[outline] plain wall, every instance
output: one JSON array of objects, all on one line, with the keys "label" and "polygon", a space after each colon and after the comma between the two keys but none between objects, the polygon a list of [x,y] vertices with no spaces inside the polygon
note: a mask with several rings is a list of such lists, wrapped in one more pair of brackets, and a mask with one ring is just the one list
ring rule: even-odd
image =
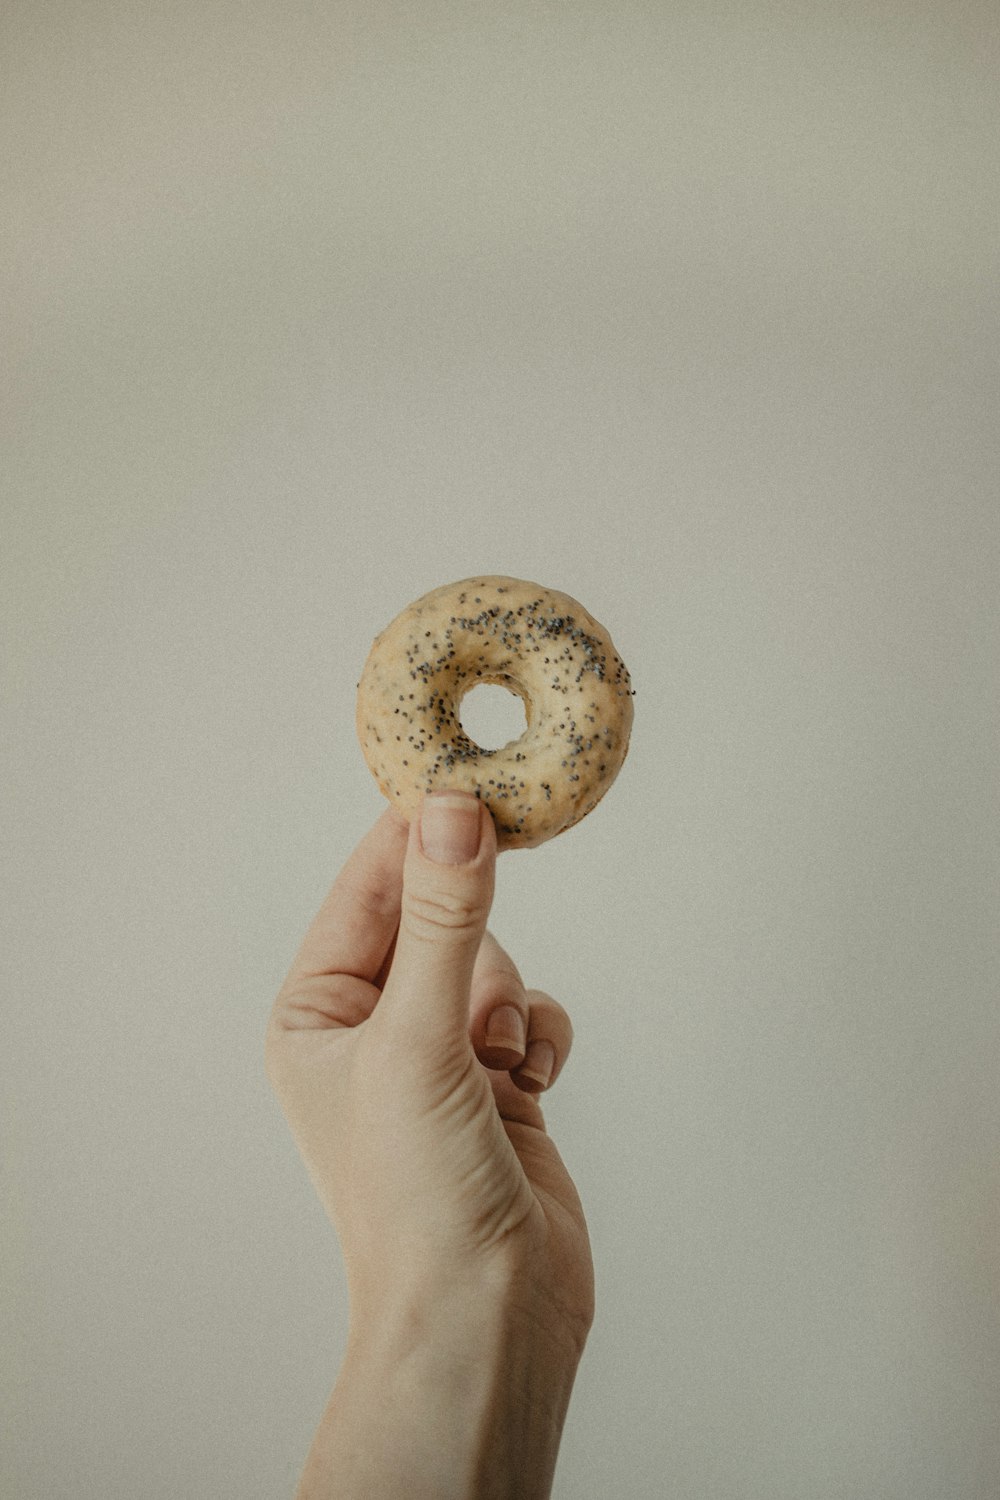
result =
[{"label": "plain wall", "polygon": [[563,1439],[556,1500],[995,1500],[1000,1482],[1000,1166],[997,709],[1000,558],[998,12],[992,3],[553,3],[60,3],[12,0],[2,12],[3,349],[3,909],[4,1423],[0,1492],[14,1500],[228,1500],[289,1496],[338,1365],[347,1318],[339,1253],[263,1076],[262,1037],[270,1004],[309,917],[382,803],[353,737],[354,685],[375,632],[426,589],[481,571],[510,573],[570,592],[609,627],[637,688],[633,749],[619,780],[591,818],[544,848],[502,856],[493,925],[527,978],[569,1006],[577,1041],[546,1115],[583,1195],[595,1246],[599,1308]]}]

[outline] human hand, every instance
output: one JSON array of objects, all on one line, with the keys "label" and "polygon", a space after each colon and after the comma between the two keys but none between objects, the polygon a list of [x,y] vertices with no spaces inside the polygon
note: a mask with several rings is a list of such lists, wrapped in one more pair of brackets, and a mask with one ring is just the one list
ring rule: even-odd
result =
[{"label": "human hand", "polygon": [[[351,855],[307,934],[273,1009],[267,1037],[267,1069],[317,1191],[338,1233],[348,1276],[352,1329],[339,1403],[332,1402],[326,1448],[335,1443],[333,1413],[356,1428],[361,1406],[350,1397],[379,1364],[378,1385],[384,1399],[388,1354],[373,1362],[371,1349],[398,1349],[415,1330],[469,1381],[480,1368],[496,1385],[496,1366],[510,1362],[511,1339],[517,1344],[522,1380],[542,1389],[551,1458],[593,1311],[593,1270],[584,1218],[576,1190],[546,1129],[537,1096],[548,1059],[553,1082],[569,1051],[572,1034],[567,1013],[549,995],[525,987],[513,962],[486,927],[493,894],[497,839],[486,805],[467,795],[443,792],[425,799],[424,818],[409,824],[390,808]],[[490,1018],[499,1019],[504,1046],[495,1041]],[[515,1494],[548,1493],[527,1487],[523,1474]],[[429,820],[442,817],[436,844]],[[413,1454],[404,1457],[413,1483]]]}]

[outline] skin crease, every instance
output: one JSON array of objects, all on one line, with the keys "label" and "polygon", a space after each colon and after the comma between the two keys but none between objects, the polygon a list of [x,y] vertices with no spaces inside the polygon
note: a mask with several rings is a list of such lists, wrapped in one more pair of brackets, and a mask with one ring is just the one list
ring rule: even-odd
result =
[{"label": "skin crease", "polygon": [[[526,987],[513,960],[486,926],[494,888],[497,834],[486,806],[467,794],[431,797],[471,824],[480,851],[468,863],[435,863],[422,847],[421,824],[388,808],[351,855],[310,927],[272,1010],[266,1041],[266,1067],[316,1190],[339,1237],[352,1309],[346,1358],[302,1475],[299,1500],[331,1496],[432,1495],[543,1497],[548,1494],[565,1410],[593,1315],[593,1266],[580,1199],[545,1125],[537,1095],[556,1080],[571,1047],[572,1029],[566,1011],[549,994]],[[487,1037],[488,1019],[498,1011],[501,1038]]]}]

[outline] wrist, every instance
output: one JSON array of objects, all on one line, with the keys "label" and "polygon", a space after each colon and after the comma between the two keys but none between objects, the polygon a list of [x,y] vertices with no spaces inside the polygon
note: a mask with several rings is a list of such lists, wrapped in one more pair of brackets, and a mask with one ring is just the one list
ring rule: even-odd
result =
[{"label": "wrist", "polygon": [[353,1318],[342,1368],[309,1456],[298,1500],[386,1500],[405,1492],[410,1500],[544,1500],[550,1493],[563,1424],[583,1346],[583,1337],[569,1337],[521,1296],[440,1297],[433,1305],[385,1306],[382,1313]]}]

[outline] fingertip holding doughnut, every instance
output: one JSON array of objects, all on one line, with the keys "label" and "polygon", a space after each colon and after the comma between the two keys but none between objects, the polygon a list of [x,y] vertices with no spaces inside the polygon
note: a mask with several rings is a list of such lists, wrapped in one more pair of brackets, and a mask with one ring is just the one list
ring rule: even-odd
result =
[{"label": "fingertip holding doughnut", "polygon": [[[450,788],[472,792],[487,804],[495,825],[498,849],[534,847],[566,830],[591,812],[612,784],[627,755],[633,719],[631,678],[606,629],[570,596],[515,577],[492,575],[464,579],[429,592],[403,610],[375,639],[358,683],[356,730],[367,763],[385,798],[409,819],[416,814],[425,793]],[[466,734],[459,717],[460,701],[473,687],[499,683],[523,699],[527,722],[523,735],[498,749],[481,748]]]},{"label": "fingertip holding doughnut", "polygon": [[459,794],[449,789],[428,795],[423,799],[420,810],[419,839],[423,853],[434,862],[449,865],[463,865],[473,860],[479,851],[483,828],[482,805],[465,794]]}]

